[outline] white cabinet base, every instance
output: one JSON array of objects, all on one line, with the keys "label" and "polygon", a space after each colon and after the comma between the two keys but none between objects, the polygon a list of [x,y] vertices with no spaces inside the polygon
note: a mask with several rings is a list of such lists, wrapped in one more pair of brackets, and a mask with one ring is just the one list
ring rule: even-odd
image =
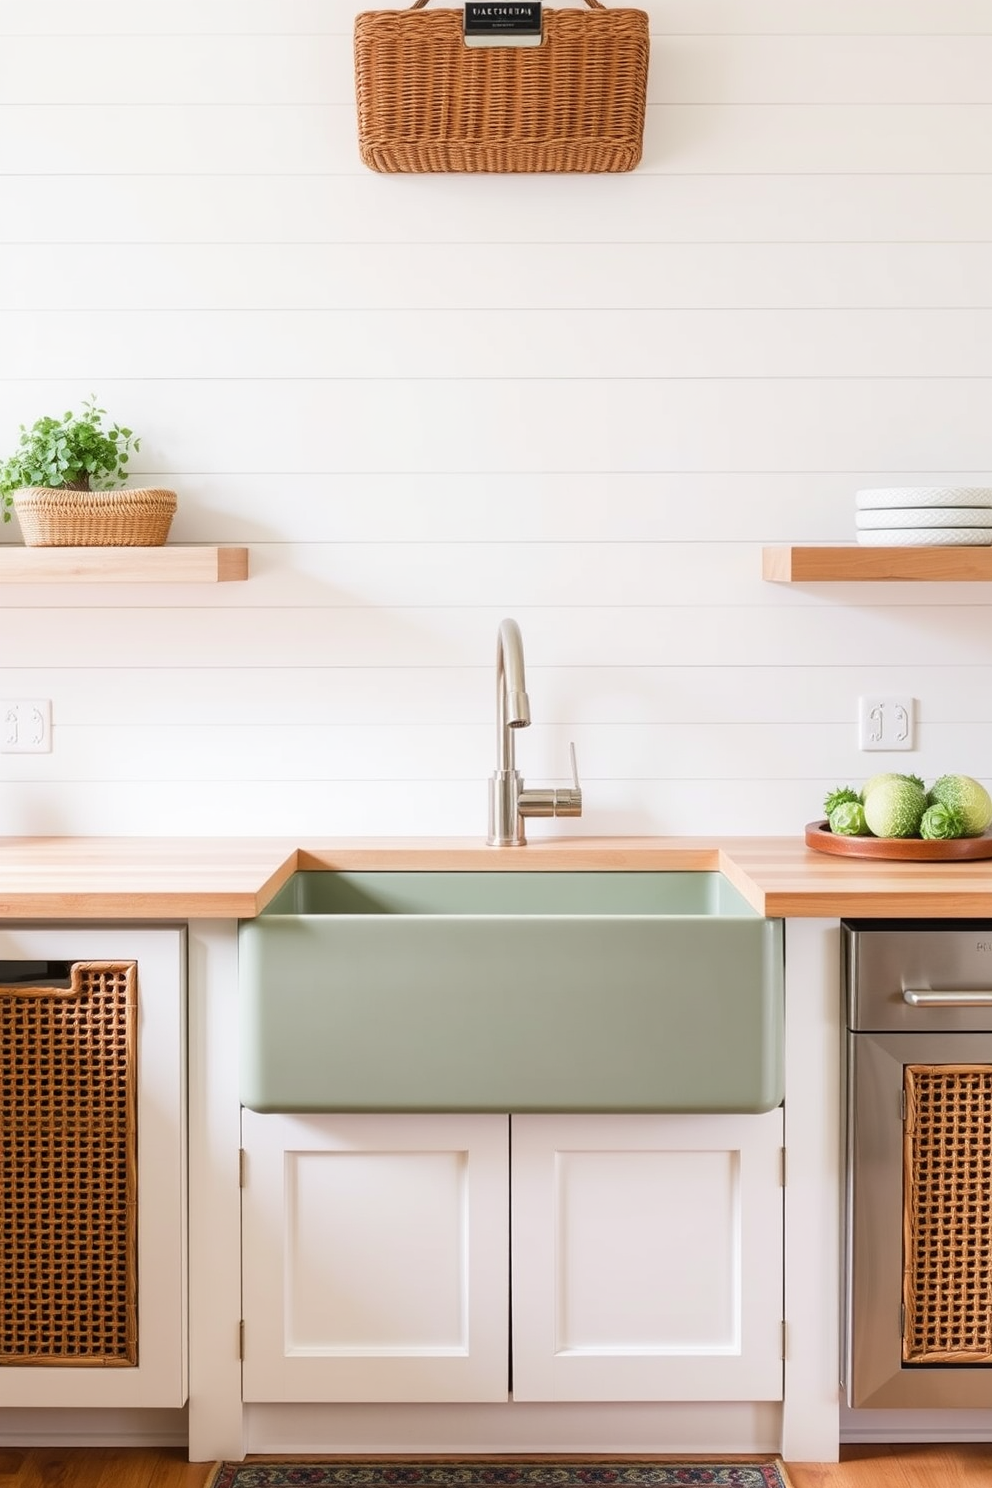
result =
[{"label": "white cabinet base", "polygon": [[[501,1402],[589,1402],[782,1400],[782,1114],[720,1116],[268,1115],[243,1111],[244,1400],[255,1402]],[[512,1305],[512,1375],[507,1369]]]}]

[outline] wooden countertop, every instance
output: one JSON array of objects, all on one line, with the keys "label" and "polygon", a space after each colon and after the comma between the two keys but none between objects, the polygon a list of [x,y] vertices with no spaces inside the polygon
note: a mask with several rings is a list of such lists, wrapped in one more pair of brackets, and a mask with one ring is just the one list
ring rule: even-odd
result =
[{"label": "wooden countertop", "polygon": [[795,837],[570,837],[535,839],[524,848],[492,849],[476,838],[346,838],[303,841],[287,838],[0,838],[0,918],[49,920],[102,919],[151,920],[205,918],[252,918],[296,869],[515,871],[569,870],[722,870],[757,912],[771,917],[992,918],[992,860],[954,863],[909,863],[832,857],[808,848],[799,832]]}]

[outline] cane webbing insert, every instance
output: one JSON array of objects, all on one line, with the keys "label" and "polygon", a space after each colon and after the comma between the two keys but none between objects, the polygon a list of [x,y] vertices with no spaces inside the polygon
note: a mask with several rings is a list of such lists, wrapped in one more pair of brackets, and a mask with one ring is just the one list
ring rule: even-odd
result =
[{"label": "cane webbing insert", "polygon": [[917,1065],[905,1067],[904,1199],[903,1362],[915,1364],[992,1363],[992,1065]]},{"label": "cane webbing insert", "polygon": [[4,1071],[0,1108],[0,1180],[2,1184],[2,1232],[0,1236],[0,1365],[133,1365],[137,1363],[136,1058],[136,963],[74,962],[68,987],[0,986],[0,1055]]}]

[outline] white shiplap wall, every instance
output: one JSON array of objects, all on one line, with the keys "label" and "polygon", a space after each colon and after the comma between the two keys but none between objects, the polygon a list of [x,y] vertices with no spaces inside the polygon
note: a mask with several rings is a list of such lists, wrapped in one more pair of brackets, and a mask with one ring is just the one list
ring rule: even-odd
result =
[{"label": "white shiplap wall", "polygon": [[[518,738],[518,762],[531,784],[563,783],[574,737],[586,792],[582,822],[548,824],[554,832],[792,832],[818,814],[825,789],[885,768],[969,772],[992,783],[992,614],[985,585],[772,586],[760,581],[761,544],[853,540],[854,490],[864,485],[992,482],[992,0],[646,0],[653,34],[644,163],[632,175],[579,177],[379,177],[362,168],[356,150],[351,39],[357,4],[318,0],[0,0],[0,451],[37,415],[75,405],[91,393],[145,436],[138,474],[180,491],[174,539],[250,544],[252,581],[222,586],[7,586],[1,590],[0,697],[51,697],[55,746],[51,756],[0,756],[0,830],[6,833],[482,833],[493,752],[493,662],[498,619],[513,614],[524,630],[534,726]],[[857,696],[864,691],[917,697],[920,747],[913,755],[860,755],[854,738]]]}]

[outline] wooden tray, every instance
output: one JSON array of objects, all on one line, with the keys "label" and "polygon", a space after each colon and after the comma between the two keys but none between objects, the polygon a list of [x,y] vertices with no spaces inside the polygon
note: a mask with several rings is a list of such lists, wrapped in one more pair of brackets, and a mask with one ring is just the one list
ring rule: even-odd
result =
[{"label": "wooden tray", "polygon": [[831,833],[826,819],[807,823],[805,830],[806,845],[824,853],[855,857],[911,861],[959,861],[992,858],[992,828],[981,836],[944,840],[928,840],[917,838],[886,838],[847,836]]}]

